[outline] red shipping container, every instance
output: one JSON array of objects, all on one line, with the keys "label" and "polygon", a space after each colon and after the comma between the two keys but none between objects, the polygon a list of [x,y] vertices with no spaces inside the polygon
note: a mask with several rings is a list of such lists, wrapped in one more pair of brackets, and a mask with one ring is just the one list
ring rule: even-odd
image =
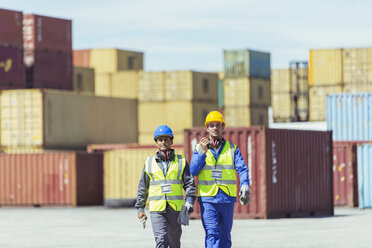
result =
[{"label": "red shipping container", "polygon": [[90,50],[73,50],[73,65],[75,66],[90,67]]},{"label": "red shipping container", "polygon": [[[30,69],[27,76],[26,74],[28,84],[32,85],[32,88],[43,88],[58,89],[73,90],[73,82],[72,53],[67,53],[57,52],[38,50],[33,51],[29,50],[30,51],[25,51],[25,58],[24,58],[26,66],[31,67],[31,71]],[[29,81],[30,79],[31,83]]]},{"label": "red shipping container", "polygon": [[22,12],[14,11],[3,9],[0,8],[0,46],[15,47],[22,49],[23,45],[22,18]]},{"label": "red shipping container", "polygon": [[52,153],[28,154],[0,154],[0,205],[5,206],[60,206],[103,205],[103,155],[72,152],[50,152]]},{"label": "red shipping container", "polygon": [[[240,203],[235,204],[234,218],[268,218],[295,217],[319,215],[333,215],[332,162],[332,139],[331,132],[308,131],[292,130],[271,129],[263,127],[250,127],[246,128],[225,128],[224,133],[225,139],[232,142],[238,146],[249,169],[252,193],[250,205],[241,207]],[[204,127],[185,130],[185,153],[187,160],[191,163],[193,148],[199,141],[201,137],[209,137]],[[200,211],[199,204],[196,204],[192,218],[200,218]]]},{"label": "red shipping container", "polygon": [[23,63],[23,50],[18,48],[8,47],[0,47],[0,88],[17,88],[17,87],[21,88],[25,86],[24,64]]},{"label": "red shipping container", "polygon": [[72,53],[72,35],[71,31],[72,27],[72,23],[71,20],[62,19],[31,14],[25,14],[23,17],[23,37],[24,49],[31,50],[37,50],[41,49],[43,50],[60,51],[68,53]]}]

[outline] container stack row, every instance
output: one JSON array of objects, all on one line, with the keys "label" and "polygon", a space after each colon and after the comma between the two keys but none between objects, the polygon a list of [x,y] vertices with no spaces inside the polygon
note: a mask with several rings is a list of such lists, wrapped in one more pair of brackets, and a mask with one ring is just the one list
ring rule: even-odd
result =
[{"label": "container stack row", "polygon": [[229,126],[235,126],[268,125],[268,108],[271,104],[270,62],[270,53],[243,49],[241,50],[224,50],[224,69],[223,92],[223,111],[225,119]]}]

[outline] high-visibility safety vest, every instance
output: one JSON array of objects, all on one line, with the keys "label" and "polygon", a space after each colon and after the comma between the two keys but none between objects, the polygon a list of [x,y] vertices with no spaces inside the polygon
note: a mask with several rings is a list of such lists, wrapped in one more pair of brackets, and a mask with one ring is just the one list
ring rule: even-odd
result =
[{"label": "high-visibility safety vest", "polygon": [[237,188],[236,173],[234,159],[234,154],[237,146],[227,141],[226,141],[219,155],[217,161],[209,148],[206,154],[206,164],[199,174],[198,179],[198,196],[215,196],[218,192],[219,189],[223,190],[226,194],[232,197],[236,197]]},{"label": "high-visibility safety vest", "polygon": [[158,163],[156,162],[155,157],[147,157],[145,165],[145,171],[150,178],[149,193],[149,212],[158,211],[163,211],[166,209],[167,203],[176,211],[180,211],[184,203],[183,189],[182,176],[184,169],[186,165],[186,161],[183,155],[175,155],[174,160],[170,164],[167,173],[165,177],[163,172]]}]

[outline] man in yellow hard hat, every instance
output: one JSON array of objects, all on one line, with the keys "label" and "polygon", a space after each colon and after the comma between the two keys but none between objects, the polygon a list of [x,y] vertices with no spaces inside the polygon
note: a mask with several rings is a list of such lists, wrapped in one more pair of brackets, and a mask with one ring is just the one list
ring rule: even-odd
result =
[{"label": "man in yellow hard hat", "polygon": [[217,111],[212,111],[206,116],[205,125],[209,134],[209,138],[203,137],[194,150],[190,166],[191,175],[198,176],[198,201],[200,205],[202,221],[206,236],[205,239],[205,247],[219,247],[224,248],[231,247],[231,232],[233,221],[234,205],[236,201],[237,193],[237,189],[236,172],[238,172],[240,183],[240,187],[239,200],[242,205],[247,205],[250,200],[250,195],[248,169],[238,147],[223,138],[223,132],[225,124],[222,114]]},{"label": "man in yellow hard hat", "polygon": [[190,173],[188,164],[184,156],[176,154],[172,148],[173,140],[174,136],[171,128],[165,125],[161,125],[154,131],[154,140],[158,149],[159,149],[154,156],[147,157],[138,187],[137,200],[135,207],[137,208],[137,215],[141,222],[145,222],[147,218],[144,210],[147,198],[149,198],[149,208],[153,232],[155,237],[156,247],[164,247],[179,248],[182,231],[180,222],[184,224],[179,218],[181,209],[185,209],[185,214],[188,215],[193,211],[193,206],[196,195],[196,188],[193,177]]}]

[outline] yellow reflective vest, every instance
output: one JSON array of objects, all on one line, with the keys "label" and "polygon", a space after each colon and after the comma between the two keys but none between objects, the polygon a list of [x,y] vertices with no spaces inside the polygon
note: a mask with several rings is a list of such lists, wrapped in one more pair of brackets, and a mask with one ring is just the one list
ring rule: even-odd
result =
[{"label": "yellow reflective vest", "polygon": [[227,141],[226,141],[217,160],[215,158],[210,149],[209,148],[206,154],[206,164],[199,174],[198,179],[198,196],[215,196],[218,192],[219,189],[223,190],[226,194],[232,197],[237,197],[236,173],[234,159],[234,154],[237,146]]},{"label": "yellow reflective vest", "polygon": [[158,211],[163,211],[166,209],[167,203],[176,211],[180,211],[182,206],[184,204],[183,187],[182,176],[184,169],[186,165],[186,161],[183,155],[175,155],[174,159],[169,166],[167,173],[165,177],[163,172],[158,163],[156,162],[155,157],[147,157],[145,165],[145,171],[150,178],[149,193],[149,212]]}]

